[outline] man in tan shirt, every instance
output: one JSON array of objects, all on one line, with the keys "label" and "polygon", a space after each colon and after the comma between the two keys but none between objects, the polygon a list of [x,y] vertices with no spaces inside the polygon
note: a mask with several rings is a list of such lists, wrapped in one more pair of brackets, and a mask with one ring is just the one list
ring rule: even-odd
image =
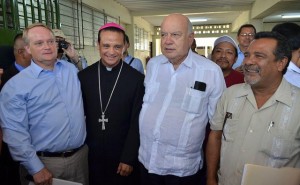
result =
[{"label": "man in tan shirt", "polygon": [[212,131],[209,136],[206,153],[208,174],[207,185],[240,185],[244,166],[247,163],[280,168],[286,166],[300,168],[300,144],[299,140],[300,136],[300,116],[299,112],[300,106],[300,89],[287,82],[283,77],[291,57],[291,53],[287,41],[282,36],[277,33],[269,32],[261,32],[256,35],[254,40],[245,53],[245,57],[243,67],[245,78],[245,84],[241,84],[228,88],[224,93],[218,103],[217,109],[210,123]]}]

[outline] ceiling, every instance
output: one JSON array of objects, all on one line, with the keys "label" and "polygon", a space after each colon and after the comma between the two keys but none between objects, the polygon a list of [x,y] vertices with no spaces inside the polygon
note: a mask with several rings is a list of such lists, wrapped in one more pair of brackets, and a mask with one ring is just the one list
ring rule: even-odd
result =
[{"label": "ceiling", "polygon": [[246,15],[247,19],[245,23],[251,22],[252,19],[259,19],[265,22],[281,22],[285,21],[300,22],[300,18],[282,19],[280,15],[300,14],[300,0],[114,0],[118,3],[127,8],[131,12],[132,16],[136,16],[141,17],[154,26],[159,26],[165,16],[171,13],[183,13],[191,19],[198,18],[204,18],[208,20],[205,22],[199,22],[193,23],[194,25],[205,24],[216,24],[233,23],[236,19],[240,19]]}]

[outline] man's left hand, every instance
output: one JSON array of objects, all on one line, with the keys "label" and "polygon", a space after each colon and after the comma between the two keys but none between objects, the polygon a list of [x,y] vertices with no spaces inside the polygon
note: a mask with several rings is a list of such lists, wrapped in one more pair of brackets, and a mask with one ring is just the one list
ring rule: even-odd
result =
[{"label": "man's left hand", "polygon": [[129,165],[123,163],[119,163],[118,170],[117,168],[117,173],[121,175],[122,176],[127,176],[131,174],[133,170],[133,167]]}]

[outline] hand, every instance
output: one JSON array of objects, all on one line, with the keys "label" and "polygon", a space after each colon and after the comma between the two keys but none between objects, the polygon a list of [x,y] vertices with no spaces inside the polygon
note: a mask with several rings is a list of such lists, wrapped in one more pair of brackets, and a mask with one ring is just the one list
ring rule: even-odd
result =
[{"label": "hand", "polygon": [[33,176],[34,181],[35,185],[52,185],[52,174],[45,168],[44,168],[35,174]]},{"label": "hand", "polygon": [[73,63],[77,63],[79,61],[79,57],[77,53],[72,44],[69,43],[69,45],[67,49],[62,48],[62,49],[65,53],[72,61]]},{"label": "hand", "polygon": [[120,174],[122,176],[127,176],[131,174],[133,170],[133,167],[129,165],[122,163],[120,163],[118,167],[117,174]]}]

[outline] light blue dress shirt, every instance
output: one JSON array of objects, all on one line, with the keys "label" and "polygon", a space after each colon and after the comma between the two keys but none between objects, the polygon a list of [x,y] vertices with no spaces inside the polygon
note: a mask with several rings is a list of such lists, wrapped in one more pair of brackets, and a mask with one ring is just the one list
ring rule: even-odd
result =
[{"label": "light blue dress shirt", "polygon": [[56,62],[53,71],[43,69],[32,61],[30,66],[23,70],[8,81],[3,88],[0,94],[0,115],[2,122],[2,127],[4,136],[4,140],[8,145],[13,158],[22,163],[31,175],[41,170],[44,166],[36,154],[37,151],[60,152],[80,147],[84,143],[86,135],[86,130],[81,90],[79,81],[77,75],[77,70],[75,66],[65,61],[60,60]]},{"label": "light blue dress shirt", "polygon": [[16,68],[18,71],[21,71],[26,68],[22,66],[15,62],[14,64]]},{"label": "light blue dress shirt", "polygon": [[300,68],[297,66],[291,61],[290,60],[289,65],[287,71],[284,76],[285,79],[290,83],[300,88]]},{"label": "light blue dress shirt", "polygon": [[[130,66],[134,68],[143,74],[144,74],[144,70],[143,65],[140,59],[136,58],[134,58],[134,59],[130,65]],[[125,58],[124,60],[128,65],[133,57],[131,55],[129,55],[126,57]]]},{"label": "light blue dress shirt", "polygon": [[233,69],[237,69],[236,68],[241,66],[244,59],[244,54],[239,48],[238,46],[238,57],[236,61],[232,67]]},{"label": "light blue dress shirt", "polygon": [[[214,113],[217,102],[226,87],[222,71],[218,65],[211,61],[199,55],[194,53],[190,50],[187,57],[176,70],[166,57],[162,55],[152,58],[147,65],[147,71],[145,79],[145,93],[139,119],[140,139],[139,160],[150,173],[161,175],[173,175],[181,177],[193,175],[201,168],[203,163],[202,148],[202,144],[205,137],[205,132],[208,121]],[[194,85],[196,81],[202,82],[206,84],[206,89],[203,91],[195,89]]]}]

